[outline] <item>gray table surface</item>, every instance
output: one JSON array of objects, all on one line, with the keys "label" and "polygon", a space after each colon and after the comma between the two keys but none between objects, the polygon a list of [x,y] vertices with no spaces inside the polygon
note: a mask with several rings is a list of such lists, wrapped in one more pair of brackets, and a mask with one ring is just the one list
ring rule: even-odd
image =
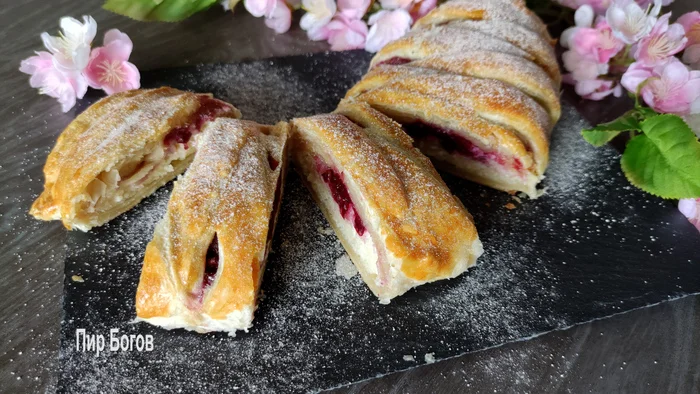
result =
[{"label": "gray table surface", "polygon": [[[65,232],[59,223],[38,223],[25,214],[42,187],[41,167],[61,128],[70,122],[71,117],[61,113],[55,101],[29,88],[26,76],[17,71],[20,60],[41,49],[40,33],[45,30],[55,34],[59,16],[90,14],[98,21],[98,40],[108,28],[117,28],[129,34],[135,43],[131,61],[143,70],[201,63],[226,62],[321,51],[327,48],[325,43],[310,42],[298,27],[283,35],[276,35],[257,19],[240,10],[235,15],[223,13],[218,7],[177,24],[138,23],[100,9],[102,1],[36,0],[0,1],[1,92],[0,120],[6,125],[0,136],[0,392],[53,391],[57,380],[59,328],[60,324]],[[459,357],[334,390],[338,393],[509,392],[561,392],[700,393],[700,298],[692,296],[548,334],[533,339]],[[697,0],[679,0],[672,7],[676,15],[693,8]],[[52,128],[47,127],[47,119],[51,119]]]}]

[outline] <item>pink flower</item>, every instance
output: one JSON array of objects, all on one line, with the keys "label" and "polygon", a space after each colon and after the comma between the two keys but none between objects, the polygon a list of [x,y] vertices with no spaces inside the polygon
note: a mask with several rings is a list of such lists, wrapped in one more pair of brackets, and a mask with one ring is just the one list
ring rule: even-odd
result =
[{"label": "pink flower", "polygon": [[612,30],[604,19],[599,21],[595,28],[578,28],[574,33],[569,42],[572,47],[572,49],[583,55],[588,55],[599,63],[608,63],[610,59],[624,48],[625,44],[612,34]]},{"label": "pink flower", "polygon": [[328,38],[323,31],[322,33],[322,28],[330,22],[336,12],[337,8],[336,3],[332,0],[302,0],[302,5],[306,12],[302,17],[300,21],[300,27],[307,32],[310,39],[315,40],[322,40]]},{"label": "pink flower", "polygon": [[371,27],[368,33],[365,48],[368,52],[376,52],[388,43],[401,37],[409,31],[412,21],[410,14],[405,9],[397,9],[392,11],[382,10],[370,16],[368,23]]},{"label": "pink flower", "polygon": [[83,16],[83,23],[71,17],[64,17],[60,19],[60,23],[61,31],[58,36],[51,36],[45,32],[40,35],[45,47],[53,54],[53,61],[56,67],[64,71],[71,72],[81,72],[86,66],[89,59],[91,43],[96,34],[97,25],[94,19],[90,16]]},{"label": "pink flower", "polygon": [[700,198],[696,199],[683,199],[679,200],[678,208],[681,213],[700,231]]},{"label": "pink flower", "polygon": [[[655,1],[651,0],[635,0],[638,5],[643,8],[646,8],[653,5]],[[671,4],[675,0],[662,0],[661,3],[662,6],[667,6]]]},{"label": "pink flower", "polygon": [[607,63],[599,63],[596,58],[590,54],[584,55],[573,49],[563,53],[562,58],[564,66],[570,72],[574,80],[579,81],[596,79],[600,75],[607,74],[609,67]]},{"label": "pink flower", "polygon": [[337,3],[338,13],[344,17],[350,19],[361,19],[366,12],[372,0],[338,0]]},{"label": "pink flower", "polygon": [[650,34],[641,39],[637,46],[634,56],[637,61],[646,65],[654,65],[683,50],[688,40],[685,36],[685,32],[684,28],[681,24],[675,23],[669,26],[668,22],[671,14],[667,13],[659,18],[659,19],[652,29]]},{"label": "pink flower", "polygon": [[624,42],[628,44],[634,44],[649,33],[655,24],[661,8],[661,0],[654,0],[654,7],[650,9],[648,7],[642,8],[632,0],[615,0],[607,10],[605,16],[615,35]]},{"label": "pink flower", "polygon": [[612,94],[616,97],[620,97],[622,94],[622,89],[620,85],[613,81],[607,80],[594,79],[594,80],[577,81],[575,85],[575,90],[577,94],[586,99],[594,100],[598,101]]},{"label": "pink flower", "polygon": [[592,27],[595,16],[593,8],[588,5],[583,5],[577,9],[574,15],[575,26],[569,27],[563,31],[560,37],[560,42],[563,48],[571,48],[573,45],[572,39],[580,28],[588,28]]},{"label": "pink flower", "polygon": [[266,26],[274,30],[276,33],[281,34],[286,32],[290,29],[292,16],[291,11],[287,5],[283,0],[276,0],[275,6],[272,9],[269,14],[265,14],[265,22]]},{"label": "pink flower", "polygon": [[424,16],[434,9],[437,5],[437,0],[424,0],[418,1],[413,3],[413,4],[409,10],[409,12],[414,21],[415,21]]},{"label": "pink flower", "polygon": [[398,9],[407,9],[413,2],[413,0],[379,0],[380,3],[383,9],[389,10]]},{"label": "pink flower", "polygon": [[636,62],[632,64],[622,78],[621,84],[630,92],[639,92],[646,103],[658,112],[684,115],[700,110],[700,94],[700,71],[691,71],[675,57],[670,57],[668,61],[653,67],[645,66]]},{"label": "pink flower", "polygon": [[683,54],[682,60],[693,68],[696,69],[700,69],[700,12],[694,11],[685,14],[678,18],[677,23],[683,26],[688,42]]},{"label": "pink flower", "polygon": [[83,76],[77,72],[57,68],[55,57],[48,52],[43,51],[34,56],[30,57],[22,61],[19,70],[24,73],[31,75],[30,80],[30,86],[34,88],[38,88],[41,93],[57,99],[61,105],[63,112],[66,112],[74,106],[77,98],[82,98],[87,90],[87,82]]},{"label": "pink flower", "polygon": [[262,17],[271,14],[276,5],[276,0],[244,0],[244,6],[248,12],[252,15],[256,17]]},{"label": "pink flower", "polygon": [[102,89],[109,95],[128,90],[140,88],[140,74],[138,70],[132,63],[128,62],[133,46],[132,42],[128,36],[116,29],[111,29],[105,35],[103,41],[103,47],[99,47],[92,50],[89,62],[84,72],[90,86],[97,89]]},{"label": "pink flower", "polygon": [[574,9],[579,9],[583,6],[588,6],[592,8],[598,16],[604,14],[608,7],[610,6],[611,0],[557,0],[560,4],[566,7]]},{"label": "pink flower", "polygon": [[339,13],[333,20],[324,27],[328,41],[331,45],[331,50],[338,51],[363,48],[365,44],[365,40],[368,33],[368,28],[364,21],[357,19],[350,19],[345,17]]}]

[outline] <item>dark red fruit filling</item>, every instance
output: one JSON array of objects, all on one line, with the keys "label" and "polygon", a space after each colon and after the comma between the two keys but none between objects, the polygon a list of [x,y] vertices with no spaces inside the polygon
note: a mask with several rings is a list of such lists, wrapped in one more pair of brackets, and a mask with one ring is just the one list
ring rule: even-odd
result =
[{"label": "dark red fruit filling", "polygon": [[205,123],[214,119],[231,108],[222,101],[205,96],[199,96],[200,106],[197,112],[193,114],[185,125],[174,128],[164,137],[164,145],[168,146],[177,143],[185,144],[185,149],[188,148],[187,144],[193,135],[199,132]]},{"label": "dark red fruit filling", "polygon": [[[414,123],[405,125],[406,132],[418,142],[425,141],[439,144],[441,148],[450,153],[456,153],[482,163],[494,162],[504,166],[506,165],[507,161],[505,157],[499,153],[486,151],[481,148],[455,131],[436,125],[419,121]],[[523,170],[523,166],[520,160],[515,157],[512,167],[519,172]]]},{"label": "dark red fruit filling", "polygon": [[347,220],[352,222],[355,229],[359,236],[364,235],[366,229],[358,212],[351,198],[348,190],[343,180],[343,174],[328,166],[318,158],[316,158],[316,170],[330,189],[333,198],[339,208],[342,217]]},{"label": "dark red fruit filling", "polygon": [[412,61],[411,59],[402,57],[394,57],[389,59],[388,59],[377,64],[378,65],[400,65],[408,63]]},{"label": "dark red fruit filling", "polygon": [[268,154],[267,158],[269,166],[272,171],[275,171],[276,169],[279,165],[279,161],[277,160],[269,154]]},{"label": "dark red fruit filling", "polygon": [[205,267],[202,286],[203,290],[209,287],[213,282],[215,278],[218,271],[219,265],[219,253],[218,238],[216,234],[208,248],[205,259]]}]

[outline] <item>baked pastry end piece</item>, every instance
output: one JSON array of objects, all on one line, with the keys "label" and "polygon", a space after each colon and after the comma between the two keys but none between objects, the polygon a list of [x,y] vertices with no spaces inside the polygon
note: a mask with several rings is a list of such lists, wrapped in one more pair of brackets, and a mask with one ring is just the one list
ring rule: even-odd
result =
[{"label": "baked pastry end piece", "polygon": [[199,132],[205,123],[218,117],[239,118],[241,113],[231,105],[206,94],[198,94],[165,87],[157,89],[128,91],[103,98],[81,113],[63,132],[48,157],[44,168],[45,180],[44,191],[32,205],[30,214],[41,220],[61,220],[66,228],[87,231],[93,227],[101,225],[133,207],[141,200],[185,170],[189,164],[196,147]]},{"label": "baked pastry end piece", "polygon": [[455,277],[474,265],[482,250],[472,219],[459,200],[452,195],[427,158],[411,145],[411,140],[395,122],[365,104],[348,103],[340,106],[336,113],[292,120],[292,155],[295,166],[370,290],[384,303],[416,286],[429,282]]},{"label": "baked pastry end piece", "polygon": [[233,336],[237,330],[247,330],[252,324],[263,274],[281,201],[286,165],[287,124],[283,122],[274,127],[230,119],[219,119],[208,124],[202,134],[198,151],[187,173],[176,182],[164,218],[157,224],[152,241],[148,244],[136,297],[137,321],[143,321],[168,329],[182,328],[199,332],[224,331]]}]

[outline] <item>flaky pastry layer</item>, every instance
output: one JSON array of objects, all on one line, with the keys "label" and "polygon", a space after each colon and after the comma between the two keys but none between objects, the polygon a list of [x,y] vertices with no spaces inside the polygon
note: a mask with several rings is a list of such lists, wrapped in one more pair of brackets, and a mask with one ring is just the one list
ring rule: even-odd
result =
[{"label": "flaky pastry layer", "polygon": [[108,221],[129,209],[187,168],[195,149],[197,128],[211,117],[240,117],[240,112],[231,105],[202,94],[196,94],[165,87],[151,90],[134,90],[109,96],[100,100],[81,113],[63,132],[48,157],[44,168],[45,180],[44,191],[33,204],[30,213],[40,220],[61,220],[68,229],[76,228],[85,231]]},{"label": "flaky pastry layer", "polygon": [[283,122],[274,127],[260,125],[253,122],[228,119],[219,119],[207,124],[200,138],[198,151],[187,173],[176,181],[164,218],[157,224],[152,241],[148,244],[136,297],[137,319],[167,328],[183,328],[200,332],[225,331],[232,335],[238,330],[247,330],[251,325],[281,196],[286,165],[285,154],[288,126]]},{"label": "flaky pastry layer", "polygon": [[[427,158],[412,146],[412,141],[395,122],[362,103],[344,103],[339,106],[336,114],[321,115],[293,120],[292,145],[293,159],[307,185],[369,287],[383,303],[413,287],[424,283],[457,276],[475,263],[482,250],[471,217],[458,199],[451,194]],[[351,202],[343,201],[346,209],[350,203],[353,214],[343,216],[337,195],[345,195]],[[328,183],[332,177],[335,183]]]}]

